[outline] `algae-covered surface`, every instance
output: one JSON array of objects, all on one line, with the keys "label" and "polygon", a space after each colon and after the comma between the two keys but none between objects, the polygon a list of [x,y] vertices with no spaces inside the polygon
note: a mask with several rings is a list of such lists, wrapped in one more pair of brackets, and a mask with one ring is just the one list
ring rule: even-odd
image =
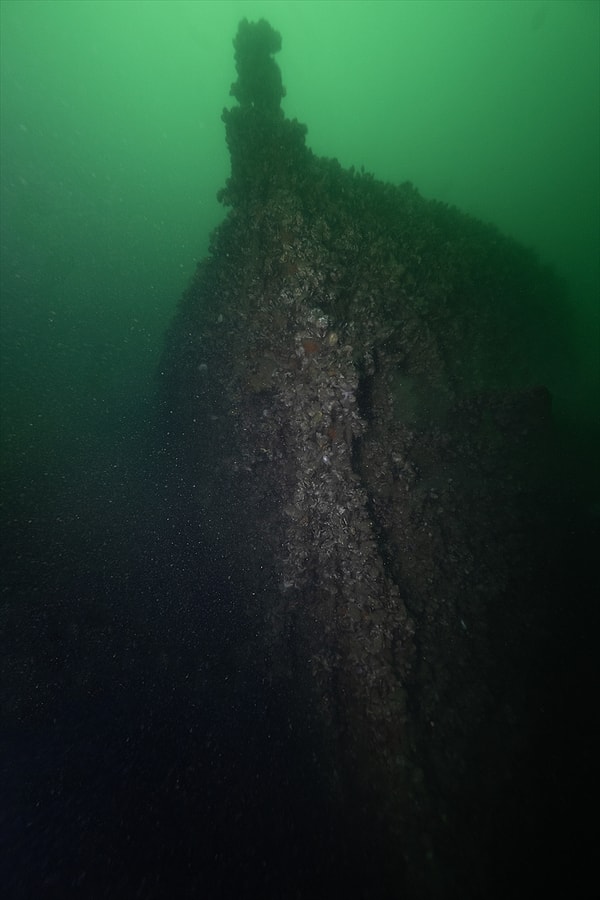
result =
[{"label": "algae-covered surface", "polygon": [[497,874],[494,843],[508,826],[507,795],[523,789],[518,779],[519,746],[528,739],[535,686],[522,693],[555,610],[545,602],[550,586],[543,565],[556,537],[547,526],[558,462],[549,393],[538,380],[561,346],[563,285],[526,250],[493,228],[443,204],[423,199],[411,184],[393,186],[316,156],[306,148],[304,126],[285,117],[279,104],[283,91],[274,56],[280,45],[279,36],[264,22],[241,22],[235,43],[238,78],[230,93],[240,102],[224,112],[232,174],[220,196],[230,209],[178,310],[163,359],[166,410],[174,451],[198,487],[198,514],[212,522],[225,503],[229,545],[250,586],[245,602],[252,624],[254,654],[268,654],[270,675],[300,713],[314,739],[332,805],[364,832],[375,833],[382,852],[381,884],[403,896],[485,896]]}]

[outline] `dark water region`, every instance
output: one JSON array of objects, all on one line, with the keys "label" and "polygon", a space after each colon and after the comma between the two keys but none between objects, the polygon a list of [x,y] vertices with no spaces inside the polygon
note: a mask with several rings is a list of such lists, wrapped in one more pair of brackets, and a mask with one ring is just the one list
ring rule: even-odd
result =
[{"label": "dark water region", "polygon": [[[50,498],[34,480],[4,485],[2,545],[1,777],[1,879],[3,895],[10,898],[304,896],[371,896],[369,887],[381,874],[374,837],[336,820],[319,775],[319,762],[296,709],[272,687],[268,660],[257,656],[241,612],[245,573],[233,571],[223,551],[212,552],[204,524],[194,520],[194,496],[178,494],[177,473],[170,472],[160,453],[160,433],[128,423],[128,434],[111,422],[95,455],[66,469]],[[221,524],[213,521],[209,528],[218,536]]]},{"label": "dark water region", "polygon": [[[236,547],[228,558],[226,497],[221,518],[198,522],[196,493],[169,457],[155,392],[133,398],[137,414],[104,416],[99,436],[95,407],[78,409],[81,432],[98,435],[84,453],[55,460],[53,479],[21,465],[18,478],[4,480],[2,500],[1,817],[1,878],[4,896],[14,898],[307,897],[402,898],[396,863],[388,879],[389,851],[371,820],[342,818],[322,771],[318,736],[307,731],[302,711],[272,676],[271,664],[245,615],[245,583],[254,581],[249,558],[247,579]],[[561,505],[542,580],[548,597],[547,632],[524,642],[532,659],[506,657],[506,693],[522,693],[531,724],[520,736],[504,808],[490,810],[496,840],[487,851],[485,892],[472,896],[531,896],[556,882],[575,887],[592,856],[591,837],[583,822],[595,782],[594,699],[598,683],[595,643],[597,620],[592,558],[597,532],[576,498]],[[474,772],[474,782],[501,777],[504,760],[491,750],[480,763],[490,770]],[[464,818],[475,843],[479,822],[468,822],[472,799],[464,795]],[[468,883],[470,847],[454,865]]]},{"label": "dark water region", "polygon": [[[201,552],[197,533],[182,534],[171,503],[161,503],[161,485],[147,467],[153,451],[144,460],[120,446],[118,478],[108,455],[96,461],[97,469],[70,473],[57,507],[31,504],[32,522],[19,534],[5,532],[2,707],[3,884],[6,897],[110,896],[198,896],[208,888],[222,897],[231,879],[253,874],[257,852],[268,869],[272,856],[266,847],[259,851],[267,814],[279,817],[281,833],[285,833],[285,810],[278,801],[296,770],[280,771],[283,714],[271,711],[274,702],[258,665],[239,671],[228,656],[241,624],[236,621],[235,591],[222,560],[208,559],[190,569],[190,560]],[[87,534],[75,534],[74,521],[81,520]]]},{"label": "dark water region", "polygon": [[[244,571],[232,567],[227,556],[225,499],[222,520],[198,522],[194,492],[165,458],[163,433],[152,397],[139,398],[139,422],[104,422],[104,438],[84,460],[61,462],[64,472],[49,495],[34,477],[4,484],[2,544],[1,777],[2,896],[16,898],[307,897],[391,898],[405,896],[397,877],[386,876],[389,860],[372,821],[341,819],[320,768],[319,738],[306,730],[302,712],[276,682],[243,613]],[[570,519],[555,521],[555,556],[548,558],[549,633],[538,637],[543,650],[530,662],[506,658],[506,688],[516,672],[527,677],[522,693],[531,707],[531,729],[514,756],[518,762],[504,808],[491,810],[497,842],[487,848],[489,879],[481,896],[531,896],[556,882],[575,888],[592,857],[591,838],[583,819],[593,788],[595,761],[593,725],[597,679],[590,559],[595,537],[575,505]],[[464,862],[453,860],[456,870],[469,865],[469,847]],[[476,841],[478,822],[466,823]],[[471,801],[463,798],[467,819]]]}]

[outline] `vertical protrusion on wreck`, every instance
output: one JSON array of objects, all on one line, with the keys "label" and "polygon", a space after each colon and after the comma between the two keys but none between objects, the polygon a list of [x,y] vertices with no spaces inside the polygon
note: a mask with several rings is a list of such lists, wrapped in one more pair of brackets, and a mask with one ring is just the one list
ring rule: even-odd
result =
[{"label": "vertical protrusion on wreck", "polygon": [[252,107],[267,115],[278,117],[283,115],[280,106],[281,101],[285,95],[280,69],[272,57],[281,50],[281,36],[264,18],[255,23],[250,23],[246,18],[240,22],[234,42],[236,67],[239,79],[231,86],[231,95],[235,97],[242,108]]},{"label": "vertical protrusion on wreck", "polygon": [[297,177],[305,164],[307,153],[304,142],[307,128],[296,121],[285,119],[281,104],[285,93],[280,70],[274,58],[281,48],[281,37],[264,18],[254,24],[245,19],[240,22],[234,43],[237,80],[231,87],[230,93],[238,101],[239,106],[224,110],[222,118],[226,126],[227,143],[231,158],[231,176],[218,196],[224,204],[233,206],[254,200],[264,201],[272,190],[285,185],[293,175]]}]

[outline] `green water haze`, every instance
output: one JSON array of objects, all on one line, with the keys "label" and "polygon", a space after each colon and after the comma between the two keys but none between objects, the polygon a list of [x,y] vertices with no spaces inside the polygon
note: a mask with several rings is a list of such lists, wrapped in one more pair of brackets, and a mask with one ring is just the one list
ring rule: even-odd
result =
[{"label": "green water haze", "polygon": [[571,424],[595,422],[599,385],[599,4],[594,0],[369,2],[199,2],[111,0],[2,0],[1,241],[2,379],[2,440],[7,466],[47,466],[48,459],[83,451],[116,422],[134,417],[150,393],[165,330],[196,263],[206,252],[209,234],[224,216],[215,196],[228,176],[229,162],[221,117],[235,73],[231,43],[240,17],[267,18],[284,37],[279,62],[287,92],[285,113],[307,124],[310,149],[396,183],[410,179],[424,196],[445,201],[496,225],[532,248],[567,281],[572,359],[549,374],[556,411]]}]

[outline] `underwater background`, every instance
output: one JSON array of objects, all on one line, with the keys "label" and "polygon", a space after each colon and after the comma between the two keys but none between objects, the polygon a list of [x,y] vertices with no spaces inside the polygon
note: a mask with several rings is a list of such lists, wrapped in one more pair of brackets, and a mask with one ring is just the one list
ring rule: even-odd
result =
[{"label": "underwater background", "polygon": [[[2,567],[0,712],[3,882],[14,897],[93,896],[124,896],[160,897],[166,885],[178,896],[227,896],[278,860],[271,884],[290,882],[288,894],[335,896],[342,861],[356,896],[367,896],[376,853],[363,842],[337,844],[337,823],[323,823],[318,770],[293,767],[289,718],[261,683],[262,670],[231,662],[236,636],[244,632],[236,600],[244,580],[181,513],[167,478],[155,388],[164,338],[178,301],[224,212],[215,197],[230,172],[222,115],[235,74],[231,43],[240,19],[265,17],[283,34],[284,113],[308,125],[307,145],[315,152],[397,184],[410,179],[424,196],[455,205],[529,245],[566,283],[571,320],[560,360],[549,360],[545,372],[578,495],[597,518],[600,499],[595,458],[600,388],[600,165],[600,4],[595,0],[490,2],[101,2],[1,0],[0,412]],[[591,678],[582,636],[581,678]],[[285,799],[298,800],[291,823]]]}]

